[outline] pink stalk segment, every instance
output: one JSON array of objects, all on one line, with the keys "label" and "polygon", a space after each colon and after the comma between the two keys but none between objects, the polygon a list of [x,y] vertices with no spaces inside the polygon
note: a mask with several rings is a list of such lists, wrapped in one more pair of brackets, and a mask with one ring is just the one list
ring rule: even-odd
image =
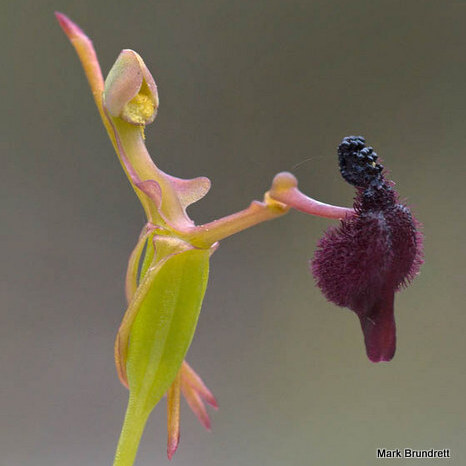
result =
[{"label": "pink stalk segment", "polygon": [[315,200],[302,193],[298,188],[298,182],[294,175],[288,172],[282,172],[276,175],[272,183],[272,187],[268,193],[271,198],[293,209],[312,215],[332,219],[342,219],[349,215],[354,214],[354,210],[347,208],[330,205]]}]

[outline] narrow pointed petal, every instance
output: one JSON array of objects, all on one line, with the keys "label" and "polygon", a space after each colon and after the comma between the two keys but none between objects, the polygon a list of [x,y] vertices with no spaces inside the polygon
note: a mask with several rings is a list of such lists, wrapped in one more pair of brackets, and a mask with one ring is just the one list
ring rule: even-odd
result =
[{"label": "narrow pointed petal", "polygon": [[383,299],[377,301],[364,312],[357,312],[363,333],[368,358],[373,362],[389,361],[393,358],[396,348],[396,328],[394,316],[394,290],[389,290],[383,295]]},{"label": "narrow pointed petal", "polygon": [[216,409],[218,409],[218,404],[216,399],[212,393],[207,387],[203,381],[200,377],[191,367],[186,361],[184,361],[182,367],[181,371],[183,383],[190,385],[207,403]]},{"label": "narrow pointed petal", "polygon": [[62,29],[75,49],[81,62],[91,89],[94,99],[104,123],[107,127],[108,123],[103,112],[102,95],[104,87],[104,82],[101,70],[94,47],[91,41],[79,26],[72,21],[65,15],[55,11],[55,15]]},{"label": "narrow pointed petal", "polygon": [[211,424],[210,419],[205,406],[200,396],[191,385],[182,380],[181,389],[186,400],[191,409],[194,413],[200,422],[206,430],[211,431]]},{"label": "narrow pointed petal", "polygon": [[181,372],[180,370],[167,394],[167,429],[168,433],[167,444],[167,455],[169,460],[171,460],[178,447],[180,435],[180,399],[181,377]]},{"label": "narrow pointed petal", "polygon": [[65,33],[69,39],[73,39],[78,38],[83,36],[88,37],[84,33],[81,28],[72,21],[64,14],[59,12],[55,12],[55,15],[60,25]]}]

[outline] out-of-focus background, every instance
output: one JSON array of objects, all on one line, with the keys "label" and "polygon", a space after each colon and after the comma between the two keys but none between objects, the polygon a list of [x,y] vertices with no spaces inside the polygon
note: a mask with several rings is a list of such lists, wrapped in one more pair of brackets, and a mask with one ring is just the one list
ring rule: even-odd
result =
[{"label": "out-of-focus background", "polygon": [[[225,240],[212,259],[211,278],[197,332],[187,358],[219,398],[220,410],[213,414],[213,434],[206,433],[183,402],[181,444],[173,462],[179,466],[296,465],[375,465],[377,448],[450,448],[453,458],[428,464],[466,464],[466,402],[466,334],[464,233],[465,229],[466,65],[466,3],[462,1],[204,1],[174,2],[169,0],[118,2],[90,1],[7,1],[2,4],[2,112],[1,255],[2,259],[0,345],[0,466],[111,465],[127,398],[113,367],[113,339],[124,309],[123,279],[127,259],[144,221],[143,213],[124,176],[102,126],[76,56],[52,14],[60,9],[81,25],[94,41],[105,74],[122,48],[133,48],[142,55],[158,82],[161,104],[158,119],[146,132],[149,149],[162,170],[181,177],[208,176],[213,182],[209,195],[189,210],[199,224],[240,209],[267,190],[275,173],[290,169],[299,179],[302,190],[321,201],[350,206],[353,192],[337,172],[336,147],[343,136],[362,133],[385,161],[402,197],[407,199],[424,226],[426,262],[412,286],[397,296],[398,350],[392,363],[374,365],[367,360],[356,316],[325,301],[308,271],[308,261],[322,232],[333,222],[296,213]],[[136,465],[166,465],[165,405],[161,402],[149,420]]]}]

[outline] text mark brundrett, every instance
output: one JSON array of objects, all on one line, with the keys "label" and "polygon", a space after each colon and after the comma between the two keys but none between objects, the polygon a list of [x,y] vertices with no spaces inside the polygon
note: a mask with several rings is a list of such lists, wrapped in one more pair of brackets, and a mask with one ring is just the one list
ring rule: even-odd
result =
[{"label": "text mark brundrett", "polygon": [[451,454],[450,449],[414,449],[410,448],[398,449],[400,448],[393,449],[377,448],[377,458],[411,458],[415,459],[420,458],[451,458]]}]

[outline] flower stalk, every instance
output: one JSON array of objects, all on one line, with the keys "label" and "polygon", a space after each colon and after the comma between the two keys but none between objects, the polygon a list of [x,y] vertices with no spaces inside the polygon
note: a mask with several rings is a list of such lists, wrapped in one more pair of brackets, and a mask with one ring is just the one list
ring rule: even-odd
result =
[{"label": "flower stalk", "polygon": [[117,447],[113,464],[113,466],[128,466],[133,465],[135,460],[141,438],[151,410],[144,409],[138,397],[134,396],[130,393],[129,399],[122,428]]}]

